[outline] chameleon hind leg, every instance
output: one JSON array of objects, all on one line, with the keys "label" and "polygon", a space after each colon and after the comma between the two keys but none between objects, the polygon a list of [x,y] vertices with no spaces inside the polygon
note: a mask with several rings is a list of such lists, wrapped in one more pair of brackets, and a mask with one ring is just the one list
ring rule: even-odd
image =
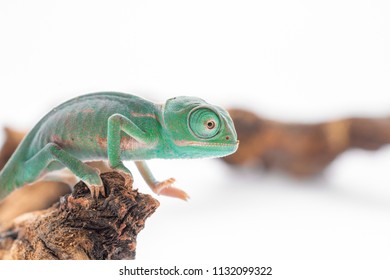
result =
[{"label": "chameleon hind leg", "polygon": [[145,161],[135,161],[135,163],[140,173],[153,192],[157,193],[156,194],[168,196],[179,198],[183,200],[188,200],[189,196],[183,191],[179,189],[172,186],[172,185],[175,181],[174,177],[160,182],[156,180],[148,166]]},{"label": "chameleon hind leg", "polygon": [[105,193],[103,185],[99,175],[100,172],[96,169],[89,166],[76,158],[56,144],[54,143],[49,143],[32,157],[23,164],[24,178],[26,182],[32,182],[38,178],[51,165],[59,163],[68,168],[73,173],[87,184],[92,196],[97,198],[101,194],[105,197]]}]

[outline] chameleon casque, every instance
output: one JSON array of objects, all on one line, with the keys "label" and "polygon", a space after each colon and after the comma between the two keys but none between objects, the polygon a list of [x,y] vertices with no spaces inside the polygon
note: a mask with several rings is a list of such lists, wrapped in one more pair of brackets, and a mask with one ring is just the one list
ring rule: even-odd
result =
[{"label": "chameleon casque", "polygon": [[187,196],[183,191],[172,187],[173,178],[160,182],[155,179],[145,161],[152,158],[173,159],[219,157],[234,153],[238,147],[237,135],[232,120],[226,110],[209,104],[200,98],[182,96],[168,99],[165,104],[157,104],[133,95],[114,92],[103,92],[84,95],[70,100],[56,107],[40,120],[26,136],[0,173],[0,187],[9,192],[16,188],[40,179],[45,180],[47,174],[65,167],[87,184],[92,196],[97,197],[105,194],[99,171],[84,162],[95,160],[108,160],[109,166],[124,175],[127,180],[132,180],[131,172],[124,166],[122,160],[133,160],[145,181],[155,193],[159,194],[163,189],[172,188],[168,195],[186,200]]}]

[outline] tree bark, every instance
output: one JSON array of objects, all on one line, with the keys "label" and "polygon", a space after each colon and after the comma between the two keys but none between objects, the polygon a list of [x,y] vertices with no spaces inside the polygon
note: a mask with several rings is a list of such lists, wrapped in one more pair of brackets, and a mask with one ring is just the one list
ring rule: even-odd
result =
[{"label": "tree bark", "polygon": [[72,193],[62,197],[60,201],[48,209],[24,214],[13,221],[12,226],[0,234],[0,259],[20,259],[24,260],[55,259],[134,259],[136,252],[136,242],[137,234],[145,227],[145,221],[159,207],[159,202],[149,195],[142,194],[132,189],[132,185],[125,186],[125,180],[121,175],[115,172],[110,172],[100,175],[104,184],[107,197],[92,198],[86,185],[82,181],[76,184]]}]

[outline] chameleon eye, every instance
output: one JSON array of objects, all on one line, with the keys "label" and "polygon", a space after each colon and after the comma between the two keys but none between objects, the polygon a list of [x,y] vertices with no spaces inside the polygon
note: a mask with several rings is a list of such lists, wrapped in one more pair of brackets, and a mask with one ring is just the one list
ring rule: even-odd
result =
[{"label": "chameleon eye", "polygon": [[189,118],[189,125],[190,129],[197,137],[205,139],[211,138],[216,135],[219,131],[221,122],[219,117],[213,110],[206,108],[196,108],[190,113]]}]

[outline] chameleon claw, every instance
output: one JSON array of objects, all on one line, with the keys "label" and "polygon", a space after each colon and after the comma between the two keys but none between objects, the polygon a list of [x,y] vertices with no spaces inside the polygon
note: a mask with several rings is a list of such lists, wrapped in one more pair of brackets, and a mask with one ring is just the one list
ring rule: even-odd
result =
[{"label": "chameleon claw", "polygon": [[125,183],[124,185],[130,189],[133,183],[134,182],[133,177],[129,169],[127,167],[123,166],[125,165],[121,162],[113,168],[113,169],[117,172],[125,179]]},{"label": "chameleon claw", "polygon": [[92,197],[97,199],[98,198],[100,194],[104,197],[106,196],[104,186],[102,185],[87,185],[90,191]]},{"label": "chameleon claw", "polygon": [[133,181],[133,176],[130,174],[121,170],[116,170],[125,180],[125,181],[124,185],[129,188],[132,186],[134,179]]}]

